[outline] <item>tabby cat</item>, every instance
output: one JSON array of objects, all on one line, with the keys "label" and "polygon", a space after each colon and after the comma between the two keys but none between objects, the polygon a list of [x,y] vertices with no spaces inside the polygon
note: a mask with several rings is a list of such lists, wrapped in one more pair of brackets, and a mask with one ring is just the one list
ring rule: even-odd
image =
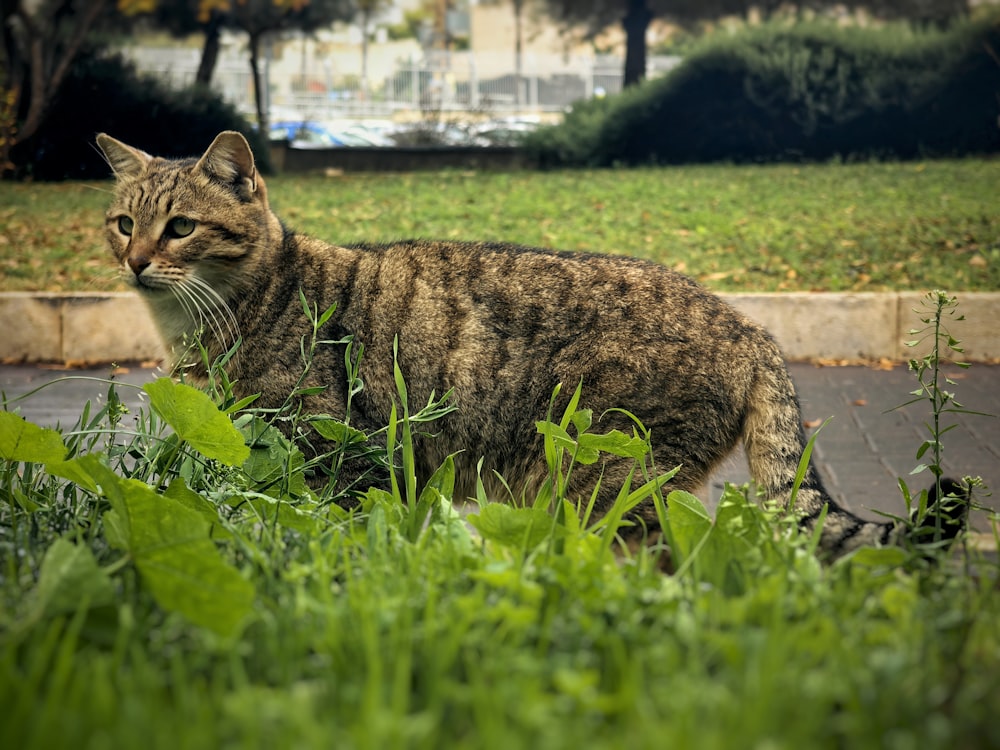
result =
[{"label": "tabby cat", "polygon": [[[291,232],[272,211],[249,145],[239,132],[222,132],[199,159],[158,159],[101,133],[96,140],[117,177],[117,189],[106,219],[107,240],[127,281],[142,294],[167,345],[180,353],[197,334],[211,359],[222,355],[242,336],[242,346],[227,366],[239,396],[261,393],[257,406],[279,408],[302,372],[300,340],[312,331],[300,305],[299,291],[321,311],[335,304],[337,310],[320,334],[329,341],[349,337],[365,346],[359,372],[365,387],[352,403],[351,423],[368,432],[386,425],[394,398],[393,345],[398,337],[398,361],[415,405],[453,388],[457,409],[435,424],[438,434],[417,444],[418,469],[426,478],[448,454],[458,451],[456,497],[474,496],[477,462],[492,497],[506,495],[493,473],[531,494],[547,475],[535,421],[546,417],[555,385],[583,383],[585,404],[602,416],[599,428],[631,431],[631,422],[614,408],[630,409],[651,431],[659,468],[682,467],[666,489],[697,490],[714,466],[742,440],[754,480],[770,500],[787,503],[805,441],[797,395],[777,345],[765,330],[684,275],[642,260],[596,254],[564,253],[500,243],[410,240],[383,244],[333,245]],[[820,549],[833,557],[862,545],[897,541],[903,527],[864,521],[835,504],[810,466],[795,500],[804,526],[811,529],[828,505]],[[344,417],[347,389],[343,344],[320,349],[306,384],[327,386],[320,394],[304,398],[306,411]],[[607,511],[631,464],[612,457],[602,464],[574,469],[575,491],[586,495],[601,476],[596,512]],[[657,531],[653,505],[640,505],[633,516],[640,533]],[[208,376],[199,358],[179,362],[195,379]]]}]

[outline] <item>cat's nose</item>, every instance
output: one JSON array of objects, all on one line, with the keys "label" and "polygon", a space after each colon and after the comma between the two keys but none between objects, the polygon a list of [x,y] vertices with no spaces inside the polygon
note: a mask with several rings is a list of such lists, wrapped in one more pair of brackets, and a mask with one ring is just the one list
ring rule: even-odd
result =
[{"label": "cat's nose", "polygon": [[147,256],[139,254],[141,255],[130,255],[127,260],[128,265],[132,270],[136,277],[140,276],[145,269],[148,268],[151,263],[150,259]]}]

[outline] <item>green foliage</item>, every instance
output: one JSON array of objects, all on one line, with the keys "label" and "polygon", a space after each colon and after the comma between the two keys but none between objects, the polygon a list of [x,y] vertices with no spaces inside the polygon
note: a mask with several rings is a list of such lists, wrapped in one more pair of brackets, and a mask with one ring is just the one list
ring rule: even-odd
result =
[{"label": "green foliage", "polygon": [[205,394],[187,385],[175,383],[168,378],[161,378],[144,386],[143,390],[149,395],[151,406],[163,420],[173,428],[179,438],[208,458],[215,459],[227,465],[239,465],[249,458],[250,452],[239,432],[234,428],[226,415],[220,412]]},{"label": "green foliage", "polygon": [[186,157],[201,153],[221,130],[239,130],[250,140],[261,171],[269,171],[268,145],[234,108],[209,89],[196,87],[174,91],[152,78],[138,74],[133,67],[118,56],[89,52],[78,59],[54,100],[45,123],[36,135],[14,149],[13,156],[18,176],[40,180],[97,179],[109,176],[110,170],[93,145],[96,133],[105,132],[158,156]]},{"label": "green foliage", "polygon": [[[469,527],[454,507],[455,465],[450,457],[420,486],[414,456],[425,425],[448,410],[446,397],[416,409],[397,371],[397,401],[382,442],[330,417],[299,413],[294,397],[278,412],[255,411],[249,399],[236,404],[224,379],[206,394],[163,379],[147,386],[152,408],[126,421],[112,383],[107,405],[63,433],[27,425],[19,416],[0,411],[0,572],[0,745],[21,748],[94,747],[549,747],[979,747],[1000,743],[995,675],[1000,667],[998,562],[967,552],[975,577],[947,564],[924,566],[903,548],[864,549],[827,567],[816,561],[813,543],[783,511],[759,507],[743,489],[728,487],[714,515],[689,493],[671,492],[665,507],[659,489],[671,475],[652,465],[644,426],[601,434],[578,386],[562,413],[539,421],[549,478],[521,504],[500,504],[480,485]],[[336,454],[364,455],[392,477],[387,489],[371,489],[353,514],[339,510],[329,488],[314,489],[301,480],[318,466],[302,457],[296,443],[313,428],[337,442]],[[589,498],[570,495],[573,471],[609,455],[636,461],[608,517],[590,520]],[[657,548],[621,549],[617,541],[631,507],[646,497],[658,503],[677,573],[661,574]],[[303,369],[324,341],[303,340]],[[317,330],[329,314],[303,305]],[[239,463],[236,437],[241,435],[250,454]],[[356,361],[347,356],[349,383],[357,379]]]},{"label": "green foliage", "polygon": [[[950,414],[968,414],[980,416],[993,416],[965,409],[948,388],[956,386],[956,382],[942,373],[942,360],[963,354],[961,342],[952,336],[947,327],[947,320],[962,321],[965,317],[957,313],[958,299],[941,290],[934,290],[925,295],[920,309],[916,310],[923,327],[909,331],[916,338],[906,343],[911,348],[921,346],[930,347],[924,356],[909,360],[908,365],[920,386],[909,394],[914,397],[897,408],[920,402],[927,403],[931,417],[925,424],[929,437],[922,442],[916,452],[916,459],[921,462],[910,473],[914,475],[930,470],[934,478],[932,504],[929,490],[916,494],[916,506],[911,491],[903,479],[899,483],[918,536],[918,542],[937,546],[955,536],[954,528],[967,518],[971,498],[955,496],[958,488],[946,487],[943,483],[942,457],[944,449],[942,437],[956,426],[944,425],[942,420]],[[981,477],[964,477],[958,495],[983,487]],[[971,364],[956,360],[952,364],[966,370]]]},{"label": "green foliage", "polygon": [[65,455],[65,447],[58,432],[40,427],[28,422],[9,412],[1,412],[0,417],[0,457],[10,460],[42,462],[60,461]]},{"label": "green foliage", "polygon": [[603,104],[587,103],[574,109],[562,125],[540,130],[526,144],[544,165],[605,166],[615,164],[679,163],[713,161],[768,161],[891,158],[991,153],[1000,149],[995,58],[989,51],[998,47],[1000,28],[993,22],[957,25],[947,32],[897,25],[868,29],[844,29],[822,24],[769,24],[730,35],[714,34],[669,75],[631,89]]}]

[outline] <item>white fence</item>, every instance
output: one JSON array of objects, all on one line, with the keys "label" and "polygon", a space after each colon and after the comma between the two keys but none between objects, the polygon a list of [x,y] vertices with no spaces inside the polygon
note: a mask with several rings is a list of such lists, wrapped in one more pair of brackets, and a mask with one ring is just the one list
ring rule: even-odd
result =
[{"label": "white fence", "polygon": [[[323,120],[354,117],[390,117],[402,112],[442,112],[494,114],[561,112],[576,101],[621,91],[623,62],[619,58],[599,57],[575,61],[570,65],[541,72],[527,59],[522,75],[512,72],[482,76],[473,53],[453,53],[397,63],[394,71],[382,79],[363,81],[359,75],[337,75],[320,59],[309,71],[290,69],[265,55],[261,71],[267,82],[268,108],[277,112],[292,110],[307,118]],[[198,49],[136,48],[125,51],[141,70],[178,87],[192,83],[198,64]],[[252,78],[246,57],[229,52],[220,59],[212,84],[224,97],[248,113],[254,111]],[[662,74],[680,62],[676,57],[655,57],[650,59],[649,76]]]}]

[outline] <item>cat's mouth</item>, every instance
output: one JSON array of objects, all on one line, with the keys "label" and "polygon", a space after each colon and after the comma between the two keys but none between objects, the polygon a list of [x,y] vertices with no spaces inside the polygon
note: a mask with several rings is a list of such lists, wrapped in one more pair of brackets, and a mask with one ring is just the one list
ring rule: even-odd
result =
[{"label": "cat's mouth", "polygon": [[129,271],[123,274],[128,285],[144,293],[159,292],[163,292],[168,290],[168,285],[153,277],[142,275],[137,275]]}]

